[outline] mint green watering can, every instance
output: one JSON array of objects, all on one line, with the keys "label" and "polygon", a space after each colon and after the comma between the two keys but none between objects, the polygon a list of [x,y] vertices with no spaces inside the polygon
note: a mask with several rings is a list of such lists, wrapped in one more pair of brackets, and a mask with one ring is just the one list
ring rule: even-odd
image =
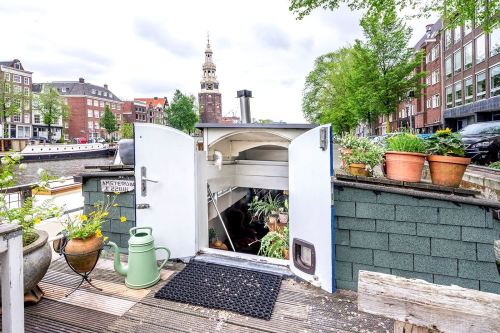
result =
[{"label": "mint green watering can", "polygon": [[[128,242],[129,246],[128,251],[128,264],[121,263],[120,258],[120,252],[118,246],[112,242],[107,243],[113,247],[115,252],[114,265],[115,271],[121,275],[126,276],[125,283],[127,287],[134,289],[141,289],[149,287],[157,283],[160,278],[160,271],[166,263],[170,257],[170,252],[168,248],[164,247],[155,247],[151,227],[136,227],[129,229],[130,237]],[[155,250],[160,249],[167,251],[167,257],[158,268],[157,264]]]}]

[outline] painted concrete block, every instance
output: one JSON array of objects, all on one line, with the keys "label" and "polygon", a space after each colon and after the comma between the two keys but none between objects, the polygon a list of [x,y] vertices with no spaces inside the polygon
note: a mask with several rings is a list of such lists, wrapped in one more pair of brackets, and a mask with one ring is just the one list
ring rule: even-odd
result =
[{"label": "painted concrete block", "polygon": [[380,232],[394,233],[399,234],[416,235],[416,223],[410,222],[395,221],[381,220],[376,220],[376,232]]},{"label": "painted concrete block", "polygon": [[357,230],[368,231],[375,231],[375,220],[371,219],[364,219],[348,217],[338,217],[338,227],[341,229]]},{"label": "painted concrete block", "polygon": [[342,191],[339,191],[339,197],[340,201],[357,202],[366,202],[373,203],[377,202],[377,195],[372,191],[353,188],[344,187]]},{"label": "painted concrete block", "polygon": [[357,291],[357,282],[355,281],[347,281],[335,279],[335,287],[338,289],[350,290]]},{"label": "painted concrete block", "polygon": [[334,206],[335,207],[334,212],[335,216],[342,217],[340,216],[349,217],[355,217],[356,213],[355,202],[349,202],[335,201]]},{"label": "painted concrete block", "polygon": [[455,225],[475,227],[486,227],[486,215],[484,209],[476,206],[465,205],[461,210],[455,209],[441,208],[439,212],[439,223],[444,224],[451,225]]},{"label": "painted concrete block", "polygon": [[466,288],[472,289],[479,290],[479,280],[465,279],[457,277],[445,276],[436,274],[435,276],[434,274],[434,283],[437,284],[450,286],[448,285],[455,285]]},{"label": "painted concrete block", "polygon": [[[447,258],[434,257],[422,255],[414,255],[414,269],[419,272],[430,273],[451,276],[458,276],[458,266],[457,259]],[[465,278],[469,278],[474,279],[473,277],[462,276]]]},{"label": "painted concrete block", "polygon": [[396,269],[391,269],[391,274],[394,275],[412,279],[419,279],[427,281],[432,283],[433,281],[433,274],[418,272],[412,271],[408,271]]},{"label": "painted concrete block", "polygon": [[462,240],[472,242],[492,244],[495,239],[497,239],[497,233],[495,229],[482,228],[462,227]]},{"label": "painted concrete block", "polygon": [[336,245],[335,248],[335,259],[340,261],[344,261],[372,265],[373,263],[373,253],[371,249],[354,248],[346,246]]},{"label": "painted concrete block", "polygon": [[353,279],[354,281],[358,281],[358,275],[360,270],[370,271],[383,273],[387,274],[391,274],[391,270],[389,268],[373,266],[372,265],[356,264],[357,263],[353,264]]},{"label": "painted concrete block", "polygon": [[389,250],[395,252],[411,253],[429,255],[430,253],[430,238],[424,237],[405,235],[391,234],[389,236]]},{"label": "painted concrete block", "polygon": [[335,261],[335,276],[336,280],[337,278],[342,280],[349,281],[353,280],[352,271],[352,265],[354,265],[350,262]]},{"label": "painted concrete block", "polygon": [[420,236],[433,237],[446,239],[461,240],[461,227],[459,226],[442,225],[436,224],[431,224],[417,223],[417,235]]},{"label": "painted concrete block", "polygon": [[394,220],[395,214],[395,210],[394,205],[376,204],[371,203],[367,203],[358,202],[356,205],[356,217],[361,218],[366,218],[386,220]]},{"label": "painted concrete block", "polygon": [[480,281],[480,290],[486,292],[494,293],[496,294],[500,294],[500,283],[496,283],[487,281]]},{"label": "painted concrete block", "polygon": [[482,261],[491,262],[495,262],[495,257],[493,243],[489,244],[485,244],[477,243],[477,260]]},{"label": "painted concrete block", "polygon": [[124,193],[126,194],[121,194],[117,196],[115,201],[120,207],[124,207],[135,208],[135,196],[130,193]]},{"label": "painted concrete block", "polygon": [[438,219],[438,209],[434,207],[416,207],[404,206],[396,205],[396,220],[401,221],[415,222],[428,223],[437,223]]},{"label": "painted concrete block", "polygon": [[89,201],[91,205],[97,202],[104,202],[105,198],[104,194],[101,192],[90,192],[90,194]]},{"label": "painted concrete block", "polygon": [[85,192],[97,192],[98,190],[98,181],[95,179],[89,179],[83,183],[82,190]]},{"label": "painted concrete block", "polygon": [[472,260],[476,260],[476,243],[460,241],[441,239],[431,238],[431,256],[444,257]]},{"label": "painted concrete block", "polygon": [[405,195],[397,194],[393,193],[381,192],[377,197],[377,203],[386,204],[396,204],[408,206],[420,206],[419,201],[417,198],[412,197]]},{"label": "painted concrete block", "polygon": [[344,245],[348,246],[349,244],[349,230],[343,230],[335,229],[334,234],[335,240],[335,244],[338,245]]},{"label": "painted concrete block", "polygon": [[495,263],[485,262],[470,261],[464,260],[459,260],[459,272],[458,276],[464,278],[475,279],[487,281],[491,282],[500,283],[500,274],[499,274]]},{"label": "painted concrete block", "polygon": [[462,204],[449,201],[430,199],[419,199],[419,206],[433,207],[442,208],[462,209]]},{"label": "painted concrete block", "polygon": [[351,231],[350,238],[351,246],[354,247],[364,248],[377,249],[388,250],[388,233],[381,233],[361,231]]},{"label": "painted concrete block", "polygon": [[389,268],[394,268],[404,270],[413,271],[413,254],[402,253],[386,251],[378,250],[374,250],[374,265],[377,266]]}]

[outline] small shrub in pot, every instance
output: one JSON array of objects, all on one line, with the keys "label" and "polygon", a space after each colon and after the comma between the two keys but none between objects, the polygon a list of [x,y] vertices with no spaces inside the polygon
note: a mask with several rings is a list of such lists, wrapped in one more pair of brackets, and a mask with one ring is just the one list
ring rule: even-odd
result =
[{"label": "small shrub in pot", "polygon": [[372,175],[375,167],[381,163],[383,155],[383,148],[377,145],[370,143],[366,138],[360,138],[358,146],[356,148],[352,149],[352,153],[346,158],[346,162],[349,168],[350,174],[354,176],[363,176],[367,177]]},{"label": "small shrub in pot", "polygon": [[419,182],[421,179],[423,166],[425,161],[425,153],[426,147],[424,141],[415,135],[410,133],[402,133],[387,139],[387,150],[385,154],[386,166],[386,176],[388,179],[401,181],[414,182]]},{"label": "small shrub in pot", "polygon": [[453,132],[448,128],[444,130],[439,130],[432,136],[426,142],[427,153],[429,154],[428,159],[432,183],[436,185],[455,187],[459,187],[463,176],[467,167],[472,159],[464,157],[465,153],[465,147],[461,137],[460,133]]}]

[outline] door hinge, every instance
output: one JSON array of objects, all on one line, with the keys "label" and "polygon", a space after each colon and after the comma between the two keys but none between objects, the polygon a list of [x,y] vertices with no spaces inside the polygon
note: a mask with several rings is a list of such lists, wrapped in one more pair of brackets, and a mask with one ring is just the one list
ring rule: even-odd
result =
[{"label": "door hinge", "polygon": [[323,151],[327,150],[328,146],[329,138],[328,131],[328,127],[323,127],[321,128],[320,129],[320,147]]}]

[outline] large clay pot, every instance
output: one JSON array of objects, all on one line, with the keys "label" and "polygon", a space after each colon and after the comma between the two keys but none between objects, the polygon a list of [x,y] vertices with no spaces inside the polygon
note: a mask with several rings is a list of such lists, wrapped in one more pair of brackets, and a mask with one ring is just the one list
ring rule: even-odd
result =
[{"label": "large clay pot", "polygon": [[427,158],[429,165],[432,183],[436,185],[446,186],[451,187],[459,187],[463,176],[468,165],[470,164],[471,160],[470,158],[460,157],[447,156],[435,155],[429,155]]},{"label": "large clay pot", "polygon": [[349,171],[352,176],[359,176],[368,177],[370,176],[370,172],[366,169],[366,164],[354,163],[349,165]]},{"label": "large clay pot", "polygon": [[84,239],[79,239],[77,238],[69,240],[66,246],[64,251],[68,262],[73,268],[73,269],[79,273],[83,273],[91,271],[95,265],[99,257],[99,249],[101,249],[103,244],[103,237],[99,238],[94,235],[94,236]]},{"label": "large clay pot", "polygon": [[24,293],[28,292],[36,286],[42,279],[46,273],[50,265],[52,256],[52,252],[47,240],[48,240],[48,236],[47,232],[40,230],[36,230],[38,237],[34,242],[24,247],[23,248],[23,265],[24,287]]},{"label": "large clay pot", "polygon": [[422,170],[424,165],[426,154],[417,153],[401,152],[389,151],[385,153],[385,159],[386,175],[387,179],[410,182],[421,182]]}]

